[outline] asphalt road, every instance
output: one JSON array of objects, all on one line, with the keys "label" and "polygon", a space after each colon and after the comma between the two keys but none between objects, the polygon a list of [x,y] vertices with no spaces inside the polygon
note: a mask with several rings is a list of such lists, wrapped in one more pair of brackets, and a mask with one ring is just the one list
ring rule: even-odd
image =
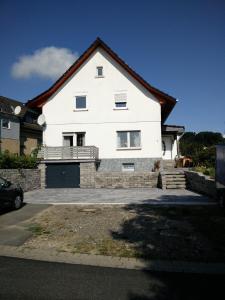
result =
[{"label": "asphalt road", "polygon": [[114,299],[118,300],[123,299],[132,300],[137,299],[150,300],[162,300],[166,299],[175,300],[182,299],[186,300],[209,299],[225,299],[224,285],[225,281],[224,276],[206,276],[202,275],[162,273],[120,269],[96,267],[37,261],[12,258],[0,257],[0,299],[6,300],[29,299],[46,299],[50,300],[65,299],[94,299],[103,300]]}]

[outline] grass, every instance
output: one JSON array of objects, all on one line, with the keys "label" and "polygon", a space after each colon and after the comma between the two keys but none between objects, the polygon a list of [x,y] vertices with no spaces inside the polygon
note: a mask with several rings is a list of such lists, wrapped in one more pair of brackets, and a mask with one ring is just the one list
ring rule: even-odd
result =
[{"label": "grass", "polygon": [[78,253],[93,254],[110,256],[125,257],[139,257],[141,254],[136,251],[132,246],[133,245],[129,245],[122,241],[115,241],[111,239],[102,239],[97,241],[89,240],[79,242],[73,245],[72,249],[72,253]]},{"label": "grass", "polygon": [[39,224],[36,223],[28,225],[28,229],[27,227],[28,231],[29,231],[33,233],[33,235],[37,236],[50,234],[50,231],[45,229],[44,227]]}]

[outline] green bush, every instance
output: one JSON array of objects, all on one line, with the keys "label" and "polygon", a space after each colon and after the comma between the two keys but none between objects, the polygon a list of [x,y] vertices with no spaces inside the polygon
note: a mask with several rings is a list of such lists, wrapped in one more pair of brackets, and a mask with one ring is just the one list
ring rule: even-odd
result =
[{"label": "green bush", "polygon": [[19,156],[15,154],[11,154],[7,151],[3,152],[5,153],[0,153],[0,168],[3,169],[33,169],[37,167],[38,160],[36,155],[24,156]]},{"label": "green bush", "polygon": [[210,132],[200,132],[196,134],[195,132],[186,132],[182,137],[180,141],[180,150],[182,155],[192,158],[194,167],[202,167],[210,169],[215,169],[216,151],[215,144],[224,144],[225,140],[221,134],[222,133]]},{"label": "green bush", "polygon": [[215,178],[215,169],[214,167],[210,167],[198,166],[199,167],[194,167],[193,170],[197,172],[202,173],[205,175],[212,177],[210,178]]}]

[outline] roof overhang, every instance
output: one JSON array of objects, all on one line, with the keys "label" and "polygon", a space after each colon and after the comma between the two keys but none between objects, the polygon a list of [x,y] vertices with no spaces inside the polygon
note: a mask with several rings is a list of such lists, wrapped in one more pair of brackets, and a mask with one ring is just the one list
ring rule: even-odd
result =
[{"label": "roof overhang", "polygon": [[147,82],[122,60],[118,55],[99,38],[97,38],[94,43],[90,46],[60,78],[47,90],[26,103],[29,108],[41,108],[54,93],[74,74],[91,55],[98,47],[102,48],[104,50],[120,65],[136,80],[143,86],[152,94],[157,98],[161,106],[161,114],[162,122],[163,124],[171,112],[177,102],[175,98],[167,94],[152,86]]},{"label": "roof overhang", "polygon": [[162,125],[162,133],[165,134],[175,134],[180,135],[184,133],[185,132],[185,128],[184,126],[172,125]]}]

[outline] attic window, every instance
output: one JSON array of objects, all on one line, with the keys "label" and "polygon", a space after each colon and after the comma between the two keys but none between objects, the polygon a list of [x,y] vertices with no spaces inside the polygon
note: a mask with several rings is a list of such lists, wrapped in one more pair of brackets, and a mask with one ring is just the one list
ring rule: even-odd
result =
[{"label": "attic window", "polygon": [[115,100],[115,109],[127,109],[127,97],[126,93],[122,93],[118,94],[115,94],[114,98]]},{"label": "attic window", "polygon": [[103,67],[101,66],[97,66],[96,70],[97,68],[97,77],[103,77]]}]

